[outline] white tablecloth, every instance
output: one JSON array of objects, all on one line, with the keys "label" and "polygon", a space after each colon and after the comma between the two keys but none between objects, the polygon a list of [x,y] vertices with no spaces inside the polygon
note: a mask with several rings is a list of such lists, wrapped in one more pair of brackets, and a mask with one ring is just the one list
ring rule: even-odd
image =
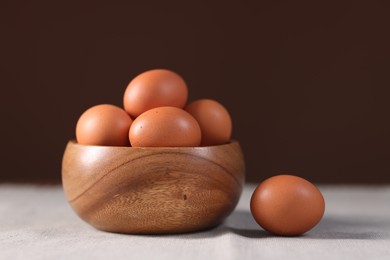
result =
[{"label": "white tablecloth", "polygon": [[72,210],[65,199],[61,186],[23,185],[0,184],[0,259],[161,259],[318,259],[390,259],[390,186],[319,186],[325,198],[326,204],[325,216],[319,224],[304,236],[291,238],[272,236],[261,229],[254,221],[249,210],[249,201],[255,186],[247,185],[236,209],[224,223],[216,228],[208,231],[182,235],[148,236],[129,235],[109,233],[96,230],[81,220]]}]

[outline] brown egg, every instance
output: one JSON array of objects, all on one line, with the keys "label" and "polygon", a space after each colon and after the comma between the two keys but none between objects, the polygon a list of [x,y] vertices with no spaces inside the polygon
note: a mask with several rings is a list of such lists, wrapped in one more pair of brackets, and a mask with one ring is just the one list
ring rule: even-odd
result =
[{"label": "brown egg", "polygon": [[231,137],[232,127],[232,121],[229,113],[225,107],[217,101],[209,99],[201,99],[192,102],[185,107],[185,110],[191,114],[198,122],[200,126],[202,134],[202,138],[201,145],[203,146],[223,144],[229,142]]},{"label": "brown egg", "polygon": [[173,71],[162,69],[153,69],[140,74],[133,79],[126,88],[123,99],[125,110],[134,118],[138,116],[142,113],[150,109],[163,106],[171,106],[181,108],[183,108],[186,103],[188,95],[188,89],[186,84],[182,77]]},{"label": "brown egg", "polygon": [[253,217],[260,226],[269,232],[277,235],[288,236],[294,236],[303,234],[313,228],[321,219],[324,213],[325,207],[325,202],[321,193],[317,187],[305,179],[291,175],[279,175],[270,178],[260,183],[253,193],[250,203],[250,206]]},{"label": "brown egg", "polygon": [[129,139],[132,146],[137,147],[191,147],[200,145],[201,137],[201,130],[196,120],[187,112],[182,109],[174,107],[159,107],[147,111],[143,113],[134,120],[129,132]]},{"label": "brown egg", "polygon": [[91,107],[82,114],[79,119],[76,126],[76,139],[79,144],[92,145],[117,146],[129,146],[128,134],[130,126],[133,121],[129,115],[122,109],[116,106],[108,104],[102,104]]}]

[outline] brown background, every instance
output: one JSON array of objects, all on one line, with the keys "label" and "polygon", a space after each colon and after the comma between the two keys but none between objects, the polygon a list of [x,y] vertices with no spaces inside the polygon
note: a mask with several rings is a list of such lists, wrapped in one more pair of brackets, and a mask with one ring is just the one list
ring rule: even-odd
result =
[{"label": "brown background", "polygon": [[247,180],[256,182],[270,176],[287,171],[319,183],[390,183],[389,155],[390,139],[389,97],[390,91],[390,55],[389,46],[390,10],[388,1],[133,1],[116,2],[78,1],[71,5],[69,1],[0,1],[1,139],[1,164],[0,181],[60,181],[61,156],[68,139],[74,138],[74,129],[78,116],[90,106],[101,103],[122,104],[122,94],[129,81],[137,74],[152,68],[168,68],[180,73],[189,84],[190,100],[206,97],[218,100],[226,106],[232,115],[234,126],[233,137],[241,142],[247,165]]}]

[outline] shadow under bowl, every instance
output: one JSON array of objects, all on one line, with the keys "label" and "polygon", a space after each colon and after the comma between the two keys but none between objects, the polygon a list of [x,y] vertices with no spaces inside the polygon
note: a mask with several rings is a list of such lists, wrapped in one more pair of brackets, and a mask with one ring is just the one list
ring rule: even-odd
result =
[{"label": "shadow under bowl", "polygon": [[122,233],[141,234],[163,234],[192,232],[211,228],[221,223],[235,208],[241,195],[245,179],[245,165],[242,151],[238,142],[234,140],[227,144],[214,146],[198,147],[149,147],[145,148],[131,147],[97,146],[81,145],[72,140],[68,142],[63,156],[62,167],[62,182],[65,194],[71,206],[80,218],[99,230]]}]

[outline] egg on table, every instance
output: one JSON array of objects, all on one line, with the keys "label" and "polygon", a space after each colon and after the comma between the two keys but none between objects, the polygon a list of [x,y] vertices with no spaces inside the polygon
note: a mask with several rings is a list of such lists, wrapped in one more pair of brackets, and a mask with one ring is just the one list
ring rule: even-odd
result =
[{"label": "egg on table", "polygon": [[251,213],[258,224],[267,231],[274,234],[284,236],[295,236],[300,235],[308,231],[318,224],[323,216],[325,209],[325,201],[319,189],[314,185],[308,181],[300,177],[292,175],[278,175],[267,179],[259,184],[253,193],[251,198],[250,205]]}]

